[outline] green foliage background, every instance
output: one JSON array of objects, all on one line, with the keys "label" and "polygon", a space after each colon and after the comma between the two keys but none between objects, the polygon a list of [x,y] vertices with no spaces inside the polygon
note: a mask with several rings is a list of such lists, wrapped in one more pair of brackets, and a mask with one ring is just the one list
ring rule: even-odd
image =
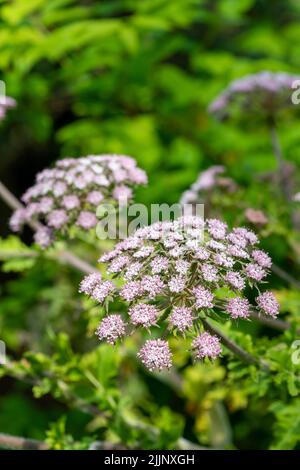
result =
[{"label": "green foliage background", "polygon": [[[149,187],[138,191],[137,202],[177,202],[181,194],[196,178],[199,171],[213,164],[225,164],[230,175],[246,187],[249,204],[275,215],[271,236],[264,242],[279,265],[299,276],[299,249],[295,249],[297,240],[286,225],[271,196],[262,202],[263,192],[257,189],[256,174],[274,169],[274,160],[267,130],[250,121],[243,126],[217,122],[207,114],[207,105],[232,79],[261,70],[300,72],[300,3],[295,0],[87,0],[0,0],[0,73],[7,86],[7,94],[16,98],[19,108],[10,112],[0,128],[0,169],[4,180],[18,196],[33,182],[35,173],[60,157],[112,152],[132,155],[149,174]],[[203,445],[232,448],[298,448],[300,439],[299,369],[290,362],[290,346],[296,331],[283,335],[251,325],[232,332],[247,349],[266,355],[273,364],[274,376],[261,376],[261,372],[232,359],[228,369],[226,358],[216,365],[191,366],[182,347],[175,353],[182,380],[179,389],[165,376],[148,376],[135,361],[136,344],[132,338],[117,350],[97,343],[92,334],[99,319],[99,311],[78,296],[77,288],[81,275],[64,266],[58,266],[51,254],[42,255],[28,245],[30,234],[25,232],[26,245],[15,237],[5,239],[0,246],[4,270],[0,306],[0,335],[16,363],[0,382],[0,431],[48,440],[53,448],[86,448],[92,441],[105,439],[140,448],[171,448],[183,445],[182,436]],[[296,110],[291,118],[280,124],[280,136],[286,158],[300,168],[300,123]],[[275,278],[272,286],[278,291],[285,315],[299,324],[300,292]],[[79,254],[95,264],[101,247],[85,241],[72,244]],[[3,207],[2,234],[6,235],[8,210]],[[83,403],[100,408],[101,414],[87,413]],[[27,383],[17,381],[11,377],[27,377]],[[223,216],[230,220],[234,216],[229,212]],[[32,380],[34,384],[34,400],[31,393]]]}]

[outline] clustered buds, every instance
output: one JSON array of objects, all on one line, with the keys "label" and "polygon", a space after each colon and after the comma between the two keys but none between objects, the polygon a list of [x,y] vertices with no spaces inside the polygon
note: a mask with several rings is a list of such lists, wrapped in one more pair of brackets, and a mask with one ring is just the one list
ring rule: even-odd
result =
[{"label": "clustered buds", "polygon": [[42,228],[35,233],[35,241],[43,247],[49,246],[56,235],[66,235],[73,226],[85,231],[92,229],[97,225],[96,208],[101,204],[107,203],[124,206],[132,199],[134,186],[147,184],[147,177],[144,171],[137,167],[135,160],[127,156],[117,155],[98,155],[78,158],[68,158],[58,161],[54,168],[44,170],[37,175],[35,185],[28,189],[22,198],[25,207],[16,211],[11,218],[10,223],[12,231],[19,231],[27,220],[36,220],[43,223]]},{"label": "clustered buds", "polygon": [[294,81],[299,80],[300,77],[282,72],[275,73],[267,71],[263,71],[258,73],[246,76],[231,82],[229,86],[210,104],[209,111],[219,119],[223,119],[232,116],[236,112],[244,111],[249,117],[249,114],[261,115],[267,118],[272,117],[280,111],[284,109],[292,106],[291,94],[293,90],[292,86]]},{"label": "clustered buds", "polygon": [[4,119],[6,115],[7,110],[16,107],[16,101],[12,98],[8,96],[0,96],[0,121]]},{"label": "clustered buds", "polygon": [[119,314],[108,315],[101,322],[97,332],[100,339],[105,339],[111,343],[139,328],[144,328],[150,333],[161,332],[164,339],[148,339],[138,355],[144,365],[151,370],[171,367],[171,354],[166,335],[173,331],[191,338],[191,351],[195,359],[216,359],[221,353],[220,338],[207,332],[201,320],[207,318],[219,319],[219,315],[235,320],[251,318],[251,312],[260,312],[275,318],[279,312],[279,306],[273,294],[268,291],[256,294],[256,304],[252,305],[246,296],[245,289],[258,289],[258,285],[265,279],[271,266],[271,260],[268,254],[257,248],[258,238],[252,231],[242,227],[235,228],[229,232],[226,224],[217,219],[209,219],[204,222],[200,217],[186,216],[171,222],[160,222],[139,229],[130,237],[118,243],[112,251],[103,255],[99,260],[108,264],[107,275],[112,274],[117,283],[112,280],[105,280],[95,273],[88,276],[81,283],[80,290],[109,308],[110,302],[116,299],[128,302],[128,312],[122,321]]},{"label": "clustered buds", "polygon": [[180,201],[180,203],[182,206],[186,204],[194,204],[198,203],[205,202],[204,194],[205,196],[208,192],[218,188],[223,192],[224,191],[231,193],[237,189],[237,185],[233,179],[224,175],[225,171],[225,167],[218,165],[214,165],[203,171],[199,174],[197,180],[193,183],[189,189],[182,194]]},{"label": "clustered buds", "polygon": [[268,218],[266,215],[263,211],[251,208],[247,208],[244,213],[245,219],[252,224],[256,226],[263,226],[267,224],[268,222]]}]

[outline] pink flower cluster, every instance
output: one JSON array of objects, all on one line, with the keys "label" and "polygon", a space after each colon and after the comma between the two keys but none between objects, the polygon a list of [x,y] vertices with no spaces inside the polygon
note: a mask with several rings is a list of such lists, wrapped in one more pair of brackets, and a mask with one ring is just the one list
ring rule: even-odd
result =
[{"label": "pink flower cluster", "polygon": [[217,336],[209,334],[208,332],[204,332],[195,338],[192,343],[192,348],[194,352],[196,358],[201,359],[208,357],[212,359],[216,359],[222,352],[219,338]]},{"label": "pink flower cluster", "polygon": [[234,180],[228,177],[224,176],[225,171],[225,167],[219,165],[215,165],[210,167],[199,174],[197,180],[193,183],[189,189],[182,194],[180,201],[181,205],[189,204],[204,203],[204,195],[216,188],[220,188],[222,191],[226,191],[231,193],[235,191],[237,187],[237,185]]},{"label": "pink flower cluster", "polygon": [[[207,317],[217,318],[216,313],[226,315],[232,319],[249,319],[252,310],[274,317],[279,313],[279,306],[273,294],[267,291],[256,298],[256,306],[251,305],[244,292],[246,287],[257,288],[259,283],[265,279],[271,266],[271,260],[268,254],[257,248],[258,238],[253,232],[241,226],[230,231],[226,224],[216,219],[203,220],[193,216],[186,216],[171,222],[161,222],[139,229],[130,237],[118,243],[112,251],[103,255],[99,260],[108,264],[107,273],[113,274],[118,283],[108,280],[103,280],[100,275],[94,274],[88,276],[81,282],[80,291],[108,306],[110,301],[116,299],[128,302],[128,314],[124,320],[126,327],[126,333],[118,320],[119,332],[115,339],[125,335],[137,328],[144,328],[148,330],[167,327],[167,331],[176,331],[191,338],[191,348],[196,359],[210,358],[215,359],[221,352],[219,339],[204,331],[199,335],[199,328],[204,329],[200,319]],[[144,364],[151,370],[170,366],[171,356],[167,339],[153,340],[149,339],[138,355]],[[105,335],[101,332],[100,338],[105,340]],[[102,331],[103,319],[98,331]]]},{"label": "pink flower cluster", "polygon": [[12,98],[8,96],[0,96],[0,121],[4,119],[6,115],[7,110],[12,108],[16,107],[16,101]]},{"label": "pink flower cluster", "polygon": [[44,170],[37,175],[35,185],[28,189],[22,198],[25,207],[16,211],[11,218],[10,223],[12,231],[19,231],[27,219],[41,221],[45,226],[35,234],[35,241],[43,247],[47,247],[52,241],[55,235],[64,235],[74,226],[86,231],[95,227],[97,223],[96,209],[99,204],[110,203],[125,205],[132,199],[134,186],[147,184],[147,177],[144,171],[137,167],[135,160],[128,156],[116,155],[95,155],[76,159],[68,158],[58,161],[54,168]]},{"label": "pink flower cluster", "polygon": [[252,113],[257,115],[272,116],[282,109],[292,106],[291,95],[293,90],[292,85],[295,80],[299,80],[299,76],[293,75],[283,72],[277,72],[263,71],[258,73],[246,76],[231,82],[229,86],[210,104],[209,111],[217,117],[223,119],[232,115],[237,111],[245,111],[246,114]]}]

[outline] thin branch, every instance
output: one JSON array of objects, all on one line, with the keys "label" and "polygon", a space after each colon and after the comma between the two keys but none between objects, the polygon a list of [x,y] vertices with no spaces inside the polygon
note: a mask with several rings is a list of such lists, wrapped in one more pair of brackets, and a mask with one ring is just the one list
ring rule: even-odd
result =
[{"label": "thin branch", "polygon": [[127,448],[121,444],[117,443],[113,443],[106,441],[95,441],[89,446],[89,450],[125,450],[129,448]]},{"label": "thin branch", "polygon": [[[283,320],[277,318],[269,317],[259,312],[253,307],[249,310],[250,316],[251,318],[257,320],[257,321],[279,331],[285,331],[291,329],[292,327],[291,323],[287,321]],[[224,310],[225,306],[225,302],[224,300],[220,300],[216,302],[216,306],[217,306],[223,310]],[[300,333],[300,329],[298,329],[296,333]]]},{"label": "thin branch", "polygon": [[14,195],[8,190],[4,184],[0,181],[0,195],[3,200],[11,209],[16,210],[20,209],[23,207],[22,205]]},{"label": "thin branch", "polygon": [[63,250],[63,251],[59,253],[58,259],[63,262],[64,262],[69,265],[86,274],[90,274],[94,272],[97,272],[97,269],[85,261],[78,257],[74,254],[67,250]]},{"label": "thin branch", "polygon": [[[86,274],[89,274],[98,270],[94,267],[67,250],[62,250],[64,251],[59,252],[57,256],[58,261],[63,262]],[[24,207],[16,197],[8,190],[4,184],[0,180],[0,196],[3,200],[11,209],[16,210],[21,209]],[[26,223],[35,231],[43,227],[42,223],[32,220],[28,220]]]},{"label": "thin branch", "polygon": [[0,447],[12,449],[23,450],[45,450],[49,449],[48,444],[42,441],[35,440],[22,437],[14,436],[8,434],[0,433]]},{"label": "thin branch", "polygon": [[275,125],[273,124],[270,128],[270,133],[272,146],[274,154],[276,159],[277,165],[277,173],[278,183],[284,196],[286,200],[290,200],[290,196],[286,185],[285,176],[285,169],[283,153],[281,147],[279,139]]},{"label": "thin branch", "polygon": [[[273,150],[277,163],[277,178],[279,186],[284,197],[288,204],[291,200],[292,190],[290,182],[289,177],[286,172],[285,162],[277,131],[276,127],[275,122],[270,122],[270,133],[272,146]],[[300,228],[298,219],[293,210],[291,216],[291,222],[294,229],[299,232]]]},{"label": "thin branch", "polygon": [[285,331],[289,329],[291,327],[290,323],[283,320],[267,317],[253,310],[250,313],[250,317],[261,322],[262,323],[273,328],[281,331]]},{"label": "thin branch", "polygon": [[[18,210],[24,208],[24,207],[21,203],[8,189],[0,180],[0,196],[5,203],[13,210]],[[27,223],[32,229],[34,232],[43,226],[39,223],[35,221],[29,220]]]},{"label": "thin branch", "polygon": [[281,278],[294,287],[298,289],[300,289],[300,282],[295,279],[288,273],[278,266],[274,264],[273,264],[271,269],[277,276]]},{"label": "thin branch", "polygon": [[[0,433],[0,447],[9,449],[22,450],[49,450],[50,448],[46,442],[33,439],[16,436],[11,435],[4,433]],[[89,450],[124,450],[127,448],[122,445],[117,443],[113,443],[108,441],[95,441],[90,445]]]},{"label": "thin branch", "polygon": [[230,339],[216,328],[206,319],[202,319],[202,322],[206,330],[208,330],[210,333],[218,336],[223,344],[235,354],[241,358],[245,362],[251,364],[255,364],[260,366],[263,370],[268,371],[270,367],[266,363],[258,359],[254,356],[246,351]]},{"label": "thin branch", "polygon": [[[292,325],[288,322],[284,320],[279,319],[270,317],[268,317],[253,310],[250,313],[250,317],[274,329],[276,329],[280,331],[286,331],[290,329]],[[300,328],[296,329],[296,334],[300,334]]]}]

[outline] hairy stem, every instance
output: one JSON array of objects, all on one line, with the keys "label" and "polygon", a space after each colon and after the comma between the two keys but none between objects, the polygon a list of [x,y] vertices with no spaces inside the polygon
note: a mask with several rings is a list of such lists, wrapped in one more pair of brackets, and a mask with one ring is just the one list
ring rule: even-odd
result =
[{"label": "hairy stem", "polygon": [[258,359],[254,356],[246,351],[229,338],[219,330],[212,325],[208,320],[202,318],[202,322],[206,330],[213,334],[217,335],[220,339],[223,345],[225,346],[244,361],[250,364],[255,364],[260,366],[263,370],[268,371],[270,367],[266,363]]}]

